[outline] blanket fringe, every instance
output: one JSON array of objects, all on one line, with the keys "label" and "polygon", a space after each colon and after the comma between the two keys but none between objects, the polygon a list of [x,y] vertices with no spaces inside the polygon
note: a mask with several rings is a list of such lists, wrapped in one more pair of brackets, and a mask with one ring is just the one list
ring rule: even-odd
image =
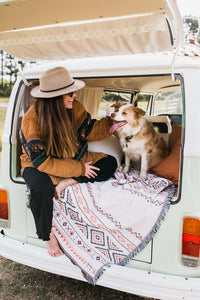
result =
[{"label": "blanket fringe", "polygon": [[[125,258],[120,260],[117,264],[117,265],[124,266],[136,255],[145,248],[155,235],[159,228],[160,228],[161,224],[165,217],[167,212],[169,209],[173,195],[175,194],[175,189],[176,191],[175,185],[171,184],[167,189],[168,189],[168,194],[166,199],[164,203],[163,204],[162,209],[159,216],[158,216],[157,220],[154,225],[146,236],[135,249],[128,254]],[[62,248],[65,254],[69,257],[73,264],[74,264],[80,268],[82,272],[84,277],[87,281],[89,283],[95,286],[96,282],[99,278],[106,270],[114,265],[114,263],[110,262],[107,263],[100,268],[93,277],[85,271],[70,257],[69,253],[66,253],[65,249]]]},{"label": "blanket fringe", "polygon": [[74,265],[80,268],[84,278],[85,278],[88,283],[93,285],[94,287],[97,281],[100,277],[106,270],[107,269],[114,265],[113,264],[109,262],[101,267],[97,272],[93,278],[91,275],[90,275],[79,266],[79,264],[77,264],[75,260],[67,253],[60,243],[59,240],[57,240],[61,248],[65,254],[71,261]]},{"label": "blanket fringe", "polygon": [[[155,235],[160,227],[162,222],[163,221],[170,206],[171,200],[171,199],[175,193],[176,189],[174,185],[169,186],[170,190],[170,191],[166,200],[164,204],[163,203],[163,208],[154,226],[149,233],[139,245],[122,260],[116,265],[119,265],[124,266],[136,255],[145,248]],[[88,282],[89,283],[95,286],[96,282],[100,277],[106,270],[107,269],[113,266],[115,264],[109,263],[108,264],[101,267],[95,275],[94,278],[87,274],[82,270],[82,274],[83,273],[85,278]]]},{"label": "blanket fringe", "polygon": [[84,277],[87,281],[89,283],[93,285],[94,286],[95,286],[97,281],[104,272],[109,268],[113,266],[113,264],[109,263],[101,267],[95,275],[94,277],[90,276],[89,274],[85,272],[81,269],[82,273]]},{"label": "blanket fringe", "polygon": [[161,225],[161,224],[165,217],[167,212],[169,209],[171,203],[171,199],[175,193],[176,189],[174,185],[172,185],[168,188],[170,188],[170,191],[166,200],[164,204],[163,203],[163,208],[156,222],[149,233],[139,245],[132,251],[122,260],[117,264],[123,266],[124,266],[136,255],[146,247],[149,242],[150,242],[157,232]]}]

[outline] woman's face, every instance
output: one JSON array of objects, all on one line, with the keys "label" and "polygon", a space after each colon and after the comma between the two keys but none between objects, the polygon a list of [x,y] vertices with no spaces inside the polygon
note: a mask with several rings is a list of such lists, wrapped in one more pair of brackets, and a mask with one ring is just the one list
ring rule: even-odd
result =
[{"label": "woman's face", "polygon": [[76,96],[76,91],[75,93],[74,91],[72,95],[67,94],[63,95],[63,99],[65,108],[70,109],[72,109],[73,105],[73,101]]}]

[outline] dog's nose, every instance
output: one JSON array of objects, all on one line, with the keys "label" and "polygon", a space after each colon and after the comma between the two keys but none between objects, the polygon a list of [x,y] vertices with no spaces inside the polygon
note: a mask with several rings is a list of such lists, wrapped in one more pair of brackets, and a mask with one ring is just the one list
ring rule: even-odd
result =
[{"label": "dog's nose", "polygon": [[115,113],[111,113],[111,118],[113,118],[117,115]]}]

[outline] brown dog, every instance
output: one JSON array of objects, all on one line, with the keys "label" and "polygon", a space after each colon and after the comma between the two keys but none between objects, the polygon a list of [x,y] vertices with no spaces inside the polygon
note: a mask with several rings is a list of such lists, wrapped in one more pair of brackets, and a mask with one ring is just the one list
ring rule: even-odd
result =
[{"label": "brown dog", "polygon": [[118,112],[111,114],[112,119],[116,121],[109,131],[113,134],[116,129],[117,130],[122,148],[125,153],[125,166],[123,170],[124,174],[128,172],[130,167],[130,161],[140,164],[140,176],[146,179],[147,175],[147,171],[151,168],[155,166],[163,160],[168,155],[168,151],[166,147],[164,139],[154,129],[152,123],[147,121],[144,111],[132,105],[127,105],[120,107]]}]

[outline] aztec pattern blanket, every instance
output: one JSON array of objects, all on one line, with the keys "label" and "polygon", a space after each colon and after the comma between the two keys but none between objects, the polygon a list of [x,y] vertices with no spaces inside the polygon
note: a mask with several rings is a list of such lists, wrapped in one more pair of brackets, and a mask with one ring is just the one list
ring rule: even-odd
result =
[{"label": "aztec pattern blanket", "polygon": [[138,171],[131,170],[127,175],[119,171],[115,172],[115,177],[105,182],[95,183],[87,183],[77,184],[69,187],[64,191],[60,201],[54,200],[53,229],[56,237],[65,254],[70,258],[73,263],[80,267],[87,281],[94,284],[99,277],[106,269],[114,264],[124,265],[145,247],[152,238],[160,226],[170,205],[170,201],[175,192],[175,186],[169,180],[149,174],[147,179],[140,179]]}]

